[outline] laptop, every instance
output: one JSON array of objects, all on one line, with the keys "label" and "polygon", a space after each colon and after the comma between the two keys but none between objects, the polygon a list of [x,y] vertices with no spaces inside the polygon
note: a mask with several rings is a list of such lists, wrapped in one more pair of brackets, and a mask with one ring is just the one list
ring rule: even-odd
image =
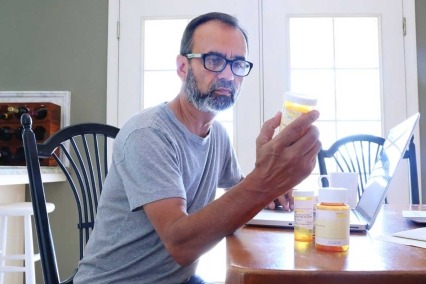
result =
[{"label": "laptop", "polygon": [[[390,130],[385,140],[379,159],[376,163],[367,182],[365,189],[355,208],[351,209],[350,226],[351,231],[365,231],[370,229],[373,225],[384,201],[391,181],[396,169],[406,150],[420,116],[420,114],[416,113]],[[284,212],[282,209],[272,210],[263,209],[256,216],[247,223],[247,225],[281,227],[294,228],[294,212]]]}]

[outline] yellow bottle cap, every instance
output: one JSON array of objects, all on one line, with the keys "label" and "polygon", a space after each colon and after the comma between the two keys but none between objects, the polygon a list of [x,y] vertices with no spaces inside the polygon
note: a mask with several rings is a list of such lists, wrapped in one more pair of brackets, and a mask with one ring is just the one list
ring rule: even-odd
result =
[{"label": "yellow bottle cap", "polygon": [[335,203],[347,203],[348,201],[348,190],[345,188],[340,188],[328,187],[326,188],[321,188],[319,189],[318,198],[318,202]]}]

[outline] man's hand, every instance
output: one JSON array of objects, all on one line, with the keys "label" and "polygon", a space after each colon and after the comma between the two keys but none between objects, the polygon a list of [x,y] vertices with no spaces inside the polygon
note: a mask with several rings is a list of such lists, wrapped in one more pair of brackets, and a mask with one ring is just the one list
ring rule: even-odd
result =
[{"label": "man's hand", "polygon": [[275,204],[264,205],[271,208],[280,203],[286,211],[291,209],[291,196],[286,198],[285,193],[291,194],[291,190],[307,177],[311,173],[315,166],[317,155],[321,148],[321,144],[319,140],[319,132],[316,126],[311,124],[319,118],[319,112],[314,110],[302,115],[290,124],[274,137],[275,129],[279,126],[281,118],[281,113],[279,113],[272,118],[265,122],[256,141],[256,163],[253,173],[258,184],[258,190],[270,195],[272,200],[276,200]]},{"label": "man's hand", "polygon": [[292,190],[290,190],[290,191],[280,196],[270,203],[266,208],[269,209],[273,210],[280,206],[282,207],[284,211],[293,211],[294,209],[294,200],[292,196]]}]

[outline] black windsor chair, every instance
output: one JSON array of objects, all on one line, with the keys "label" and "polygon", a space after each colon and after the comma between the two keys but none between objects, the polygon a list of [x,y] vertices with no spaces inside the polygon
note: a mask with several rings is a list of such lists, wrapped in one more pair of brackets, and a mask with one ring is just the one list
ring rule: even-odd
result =
[{"label": "black windsor chair", "polygon": [[[23,129],[22,135],[29,180],[29,186],[34,212],[34,217],[43,275],[44,283],[50,284],[65,283],[72,283],[77,270],[66,280],[61,282],[58,269],[54,243],[46,207],[45,192],[41,175],[39,159],[45,159],[53,157],[65,175],[75,200],[77,215],[76,226],[79,232],[79,246],[80,260],[83,255],[83,250],[93,228],[99,197],[102,191],[102,185],[108,170],[108,141],[115,138],[119,129],[109,125],[94,123],[83,123],[66,127],[55,133],[42,144],[36,144],[35,136],[32,130],[32,120],[29,114],[23,114],[21,118]],[[57,155],[59,150],[62,155]]]},{"label": "black windsor chair", "polygon": [[[357,172],[359,175],[358,200],[364,191],[367,182],[375,163],[379,157],[382,150],[385,139],[382,137],[365,134],[358,134],[345,137],[337,140],[327,149],[322,149],[318,155],[318,163],[321,176],[327,174],[327,167],[333,167],[342,172]],[[408,159],[409,163],[411,204],[420,204],[420,195],[419,190],[417,168],[415,144],[414,145],[414,135],[410,140],[408,148],[404,154],[403,158]],[[322,186],[328,186],[328,181],[322,178]],[[326,162],[327,157],[331,160]]]}]

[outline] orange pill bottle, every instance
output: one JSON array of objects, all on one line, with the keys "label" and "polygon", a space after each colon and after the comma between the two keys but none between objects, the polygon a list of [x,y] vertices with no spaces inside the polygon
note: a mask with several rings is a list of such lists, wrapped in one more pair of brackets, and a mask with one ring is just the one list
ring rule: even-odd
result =
[{"label": "orange pill bottle", "polygon": [[318,194],[318,202],[316,206],[315,233],[315,247],[319,250],[337,252],[343,252],[349,250],[350,222],[350,207],[347,203],[348,197],[347,188],[320,188]]},{"label": "orange pill bottle", "polygon": [[285,92],[283,99],[284,100],[282,110],[282,116],[280,126],[280,131],[283,129],[294,120],[304,113],[308,112],[314,109],[317,104],[317,99],[303,94],[292,92]]}]

